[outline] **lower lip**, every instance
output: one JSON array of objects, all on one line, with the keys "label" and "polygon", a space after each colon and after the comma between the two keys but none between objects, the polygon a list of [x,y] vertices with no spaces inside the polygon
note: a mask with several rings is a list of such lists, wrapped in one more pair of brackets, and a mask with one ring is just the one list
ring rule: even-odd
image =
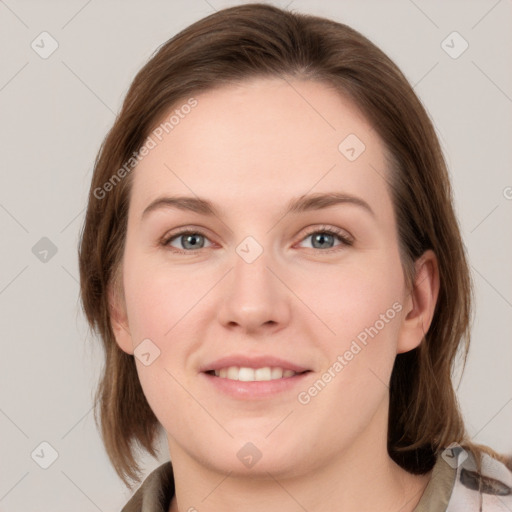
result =
[{"label": "lower lip", "polygon": [[269,398],[280,393],[292,390],[300,385],[311,372],[306,372],[289,377],[265,381],[241,381],[218,377],[213,375],[202,372],[200,375],[218,390],[237,399],[248,400]]}]

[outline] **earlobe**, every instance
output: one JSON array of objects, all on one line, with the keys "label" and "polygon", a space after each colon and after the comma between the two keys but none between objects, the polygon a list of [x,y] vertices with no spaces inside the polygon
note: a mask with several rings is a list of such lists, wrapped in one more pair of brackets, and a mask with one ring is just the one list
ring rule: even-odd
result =
[{"label": "earlobe", "polygon": [[436,256],[432,250],[427,250],[415,263],[415,274],[412,289],[406,301],[406,311],[405,315],[399,336],[397,347],[397,353],[403,353],[412,350],[420,345],[431,324],[434,314],[440,287],[438,263]]},{"label": "earlobe", "polygon": [[128,324],[125,304],[122,295],[117,288],[115,284],[110,284],[108,289],[109,314],[111,327],[115,337],[116,342],[121,349],[128,354],[133,355],[134,351],[133,343]]}]

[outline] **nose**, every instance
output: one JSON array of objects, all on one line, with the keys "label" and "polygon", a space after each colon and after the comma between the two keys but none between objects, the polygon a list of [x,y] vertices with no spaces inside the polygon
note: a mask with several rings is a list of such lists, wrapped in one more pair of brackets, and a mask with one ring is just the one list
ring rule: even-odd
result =
[{"label": "nose", "polygon": [[274,332],[283,328],[288,324],[290,319],[291,293],[283,282],[287,279],[282,275],[276,262],[271,258],[270,251],[265,250],[253,261],[245,257],[243,252],[235,252],[233,258],[233,270],[226,276],[221,292],[221,302],[217,317],[224,327],[232,330],[237,329],[246,334],[267,333]]}]

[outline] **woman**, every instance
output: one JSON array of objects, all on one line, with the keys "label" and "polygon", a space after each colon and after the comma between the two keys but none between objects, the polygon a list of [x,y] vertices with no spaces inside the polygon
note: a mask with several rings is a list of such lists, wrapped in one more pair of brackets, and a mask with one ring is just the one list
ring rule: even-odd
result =
[{"label": "woman", "polygon": [[141,481],[134,451],[136,443],[156,457],[154,444],[160,431],[166,436],[171,460],[149,475],[122,511],[345,510],[386,511],[505,510],[512,507],[512,475],[499,453],[468,440],[450,376],[458,345],[469,342],[470,280],[443,156],[432,123],[407,81],[391,60],[357,31],[330,20],[287,12],[265,4],[251,4],[222,10],[194,24],[164,44],[137,75],[97,158],[79,252],[82,302],[89,323],[101,335],[107,361],[97,395],[99,421],[107,453],[123,482]]}]

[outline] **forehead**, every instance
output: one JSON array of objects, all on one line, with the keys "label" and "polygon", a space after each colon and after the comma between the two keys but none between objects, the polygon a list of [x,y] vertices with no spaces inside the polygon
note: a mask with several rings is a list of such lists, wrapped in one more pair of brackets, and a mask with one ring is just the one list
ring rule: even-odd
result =
[{"label": "forehead", "polygon": [[238,84],[231,84],[185,98],[176,104],[158,119],[150,136],[153,148],[139,162],[135,170],[130,209],[142,211],[148,203],[164,193],[195,195],[209,198],[221,207],[230,204],[234,207],[257,207],[264,198],[266,207],[271,207],[273,201],[278,208],[290,198],[310,192],[330,192],[337,190],[363,196],[369,202],[382,202],[382,194],[386,195],[384,147],[376,132],[350,100],[322,82],[259,78]]}]

